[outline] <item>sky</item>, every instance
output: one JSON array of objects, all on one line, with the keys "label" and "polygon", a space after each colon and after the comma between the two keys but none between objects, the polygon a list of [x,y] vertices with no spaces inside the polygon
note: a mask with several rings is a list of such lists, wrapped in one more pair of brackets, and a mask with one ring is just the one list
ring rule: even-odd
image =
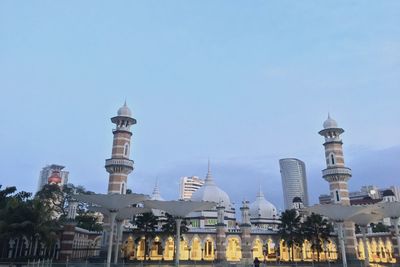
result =
[{"label": "sky", "polygon": [[126,100],[138,122],[133,128],[131,157],[135,162],[135,169],[129,176],[128,187],[137,192],[150,194],[157,178],[162,196],[167,199],[177,199],[180,177],[195,175],[202,177],[206,175],[208,157],[215,182],[230,196],[232,202],[253,201],[260,185],[268,201],[283,209],[282,188],[278,162],[279,158],[296,157],[306,162],[310,200],[316,204],[319,195],[329,193],[328,183],[321,178],[324,163],[323,138],[317,134],[329,112],[345,130],[343,137],[346,165],[354,171],[349,184],[350,190],[357,190],[363,185],[372,184],[384,188],[391,185],[399,185],[400,161],[400,1],[339,0],[335,1],[104,1],[3,1],[0,5],[0,184],[7,186],[15,185],[19,190],[36,191],[39,173],[46,164],[63,164],[70,173],[69,182],[85,186],[88,190],[105,193],[107,189],[108,175],[104,168],[104,160],[111,155],[113,125],[110,120]]}]

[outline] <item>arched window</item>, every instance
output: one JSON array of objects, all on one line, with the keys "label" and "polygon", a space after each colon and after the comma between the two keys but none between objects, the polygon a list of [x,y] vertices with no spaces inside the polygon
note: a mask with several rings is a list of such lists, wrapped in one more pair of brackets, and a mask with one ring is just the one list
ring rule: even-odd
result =
[{"label": "arched window", "polygon": [[330,163],[330,165],[335,165],[335,157],[333,153],[331,153],[329,157]]},{"label": "arched window", "polygon": [[129,144],[127,143],[125,143],[124,148],[124,155],[125,157],[129,157]]},{"label": "arched window", "polygon": [[121,185],[121,194],[125,194],[125,185],[123,182]]},{"label": "arched window", "polygon": [[340,201],[340,197],[339,192],[337,189],[335,192],[336,202],[339,202]]}]

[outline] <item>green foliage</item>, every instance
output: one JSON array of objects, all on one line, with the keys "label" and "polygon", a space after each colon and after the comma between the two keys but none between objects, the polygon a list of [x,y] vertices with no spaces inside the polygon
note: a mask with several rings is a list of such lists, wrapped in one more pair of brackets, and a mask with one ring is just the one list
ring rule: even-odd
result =
[{"label": "green foliage", "polygon": [[[68,207],[72,200],[74,194],[94,194],[90,191],[86,191],[84,187],[71,184],[64,185],[63,187],[53,184],[47,184],[38,192],[35,197],[40,200],[51,209],[54,217],[57,217],[60,222],[64,222],[66,220],[68,213]],[[97,219],[94,214],[87,211],[87,204],[82,202],[78,202],[77,211],[77,216],[74,220],[77,222],[77,226],[85,229],[91,231],[102,231],[102,226],[97,223]]]},{"label": "green foliage", "polygon": [[135,226],[133,230],[132,228],[133,233],[137,234],[138,238],[135,241],[137,244],[141,238],[144,237],[145,249],[145,261],[146,259],[146,255],[148,255],[149,247],[148,241],[155,237],[157,229],[158,229],[158,220],[156,216],[155,217],[153,213],[150,212],[141,214],[135,216],[131,223]]},{"label": "green foliage", "polygon": [[294,246],[301,246],[304,240],[301,225],[301,218],[295,209],[290,209],[292,210],[287,210],[282,213],[280,218],[281,222],[278,229],[278,233],[286,246],[292,248],[292,252],[291,259],[293,262],[294,258]]},{"label": "green foliage", "polygon": [[319,255],[323,250],[323,244],[329,240],[330,235],[333,230],[332,224],[328,223],[327,219],[323,218],[321,215],[312,213],[311,215],[307,216],[302,224],[301,228],[305,238],[310,242],[312,251],[317,251],[317,259],[319,262]]},{"label": "green foliage", "polygon": [[92,231],[99,232],[103,230],[102,225],[97,222],[97,219],[93,213],[89,212],[85,212],[78,215],[77,215],[76,219],[77,223],[77,227],[78,227]]},{"label": "green foliage", "polygon": [[20,238],[24,236],[29,240],[38,240],[49,246],[51,246],[57,239],[58,234],[61,228],[59,222],[51,217],[51,211],[48,206],[38,199],[30,197],[32,194],[23,191],[16,193],[16,187],[10,187],[0,191],[0,244],[5,244],[10,238]]},{"label": "green foliage", "polygon": [[371,224],[372,231],[373,233],[384,232],[389,232],[389,227],[385,225],[381,222],[380,222],[376,224],[372,223]]},{"label": "green foliage", "polygon": [[[171,215],[167,213],[165,213],[165,219],[162,220],[162,229],[161,227],[162,232],[169,236],[173,236],[175,238],[177,233],[176,230],[176,222],[175,218]],[[182,234],[186,233],[189,229],[187,225],[187,222],[184,218],[181,223],[180,234],[181,232],[181,240],[183,240]]]}]

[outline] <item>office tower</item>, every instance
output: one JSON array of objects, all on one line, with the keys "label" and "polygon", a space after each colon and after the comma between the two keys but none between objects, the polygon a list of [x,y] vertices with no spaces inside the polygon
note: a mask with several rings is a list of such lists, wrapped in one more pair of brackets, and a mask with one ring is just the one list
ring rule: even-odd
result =
[{"label": "office tower", "polygon": [[204,184],[204,180],[196,176],[192,176],[188,177],[182,177],[180,183],[180,194],[179,198],[183,200],[190,200],[193,193],[198,189]]},{"label": "office tower", "polygon": [[68,178],[69,172],[64,170],[65,166],[55,164],[51,164],[44,167],[40,172],[37,191],[40,191],[43,187],[45,185],[49,183],[49,177],[54,173],[59,173],[57,174],[61,177],[61,181],[59,184],[60,186],[64,185],[68,183]]},{"label": "office tower", "polygon": [[280,170],[282,179],[282,184],[284,199],[284,203],[285,209],[292,209],[293,205],[293,199],[298,196],[302,201],[304,206],[308,206],[309,204],[307,185],[307,181],[305,164],[301,160],[294,158],[279,159]]}]

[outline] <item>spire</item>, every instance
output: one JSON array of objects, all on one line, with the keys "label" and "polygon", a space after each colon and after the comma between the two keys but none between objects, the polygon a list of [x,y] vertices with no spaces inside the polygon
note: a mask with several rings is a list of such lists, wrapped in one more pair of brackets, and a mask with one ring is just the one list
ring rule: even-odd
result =
[{"label": "spire", "polygon": [[154,187],[151,199],[154,200],[162,200],[162,198],[159,190],[158,183],[158,178],[156,178],[155,187]]},{"label": "spire", "polygon": [[211,174],[211,170],[210,159],[208,159],[208,170],[205,181],[207,183],[213,183],[213,178]]},{"label": "spire", "polygon": [[259,191],[256,197],[259,198],[264,198],[264,195],[261,188],[261,183],[259,186]]}]

